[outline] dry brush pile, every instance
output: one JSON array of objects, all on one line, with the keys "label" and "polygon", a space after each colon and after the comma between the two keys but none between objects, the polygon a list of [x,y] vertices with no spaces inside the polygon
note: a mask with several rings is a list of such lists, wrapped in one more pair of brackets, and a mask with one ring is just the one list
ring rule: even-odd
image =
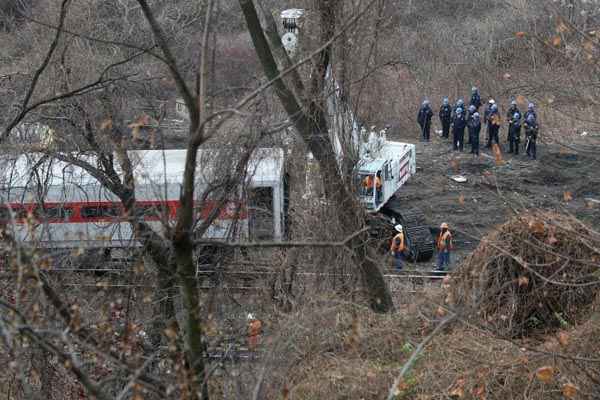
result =
[{"label": "dry brush pile", "polygon": [[463,263],[452,276],[451,283],[446,301],[478,323],[503,337],[521,337],[536,333],[544,333],[579,321],[586,313],[598,290],[600,271],[600,233],[596,232],[571,216],[547,211],[534,211],[519,215],[482,240],[479,246]]}]

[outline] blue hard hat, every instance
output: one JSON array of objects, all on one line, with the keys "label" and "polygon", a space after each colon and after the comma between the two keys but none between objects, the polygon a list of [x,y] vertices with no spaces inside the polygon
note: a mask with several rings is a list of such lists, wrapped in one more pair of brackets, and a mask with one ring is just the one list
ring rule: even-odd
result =
[{"label": "blue hard hat", "polygon": [[535,109],[534,108],[534,104],[533,103],[529,103],[528,105],[528,109],[531,110]]},{"label": "blue hard hat", "polygon": [[472,115],[473,119],[478,120],[480,117],[479,113],[476,112]]},{"label": "blue hard hat", "polygon": [[457,105],[463,105],[464,103],[465,102],[461,99],[458,99],[457,101]]},{"label": "blue hard hat", "polygon": [[447,97],[444,97],[443,99],[443,103],[444,105],[448,105],[449,101]]},{"label": "blue hard hat", "polygon": [[471,112],[471,113],[476,110],[476,107],[474,105],[470,105],[469,108],[469,112]]},{"label": "blue hard hat", "polygon": [[463,109],[460,107],[459,106],[456,110],[456,114],[461,114],[463,113]]}]

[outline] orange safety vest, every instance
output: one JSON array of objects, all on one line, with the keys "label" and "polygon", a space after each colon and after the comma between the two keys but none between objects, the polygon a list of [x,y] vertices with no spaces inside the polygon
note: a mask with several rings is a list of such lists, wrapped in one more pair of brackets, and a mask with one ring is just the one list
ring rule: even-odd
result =
[{"label": "orange safety vest", "polygon": [[251,320],[248,326],[248,347],[252,350],[258,346],[259,342],[259,336],[262,332],[262,322],[259,320]]},{"label": "orange safety vest", "polygon": [[440,232],[436,241],[436,243],[438,251],[446,250],[451,250],[453,249],[452,238],[450,231],[446,231],[445,233]]},{"label": "orange safety vest", "polygon": [[399,233],[392,239],[392,243],[390,249],[393,252],[402,252],[406,250],[405,244],[404,237],[403,233]]}]

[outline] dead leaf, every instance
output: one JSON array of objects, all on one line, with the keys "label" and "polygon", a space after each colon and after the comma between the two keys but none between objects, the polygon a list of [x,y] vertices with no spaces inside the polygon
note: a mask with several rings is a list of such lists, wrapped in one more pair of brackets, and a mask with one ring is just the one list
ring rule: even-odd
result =
[{"label": "dead leaf", "polygon": [[464,205],[465,203],[465,198],[463,194],[460,194],[458,200],[458,201],[460,205]]},{"label": "dead leaf", "polygon": [[528,103],[526,98],[522,95],[518,95],[517,97],[516,95],[516,100],[518,104],[522,105],[526,105]]},{"label": "dead leaf", "polygon": [[535,220],[531,220],[529,223],[529,228],[532,233],[541,234],[545,233],[545,227],[543,222]]},{"label": "dead leaf", "polygon": [[563,385],[562,392],[564,397],[568,399],[574,399],[578,391],[578,388],[574,385],[570,383],[567,383]]},{"label": "dead leaf", "polygon": [[466,381],[464,378],[459,378],[454,384],[452,389],[449,393],[449,396],[453,398],[463,398],[465,394],[464,388]]},{"label": "dead leaf", "polygon": [[551,42],[554,47],[559,47],[561,45],[562,41],[562,39],[557,35],[558,36],[553,36]]},{"label": "dead leaf", "polygon": [[561,345],[566,347],[569,344],[570,338],[569,334],[567,332],[561,331],[558,335],[558,340]]},{"label": "dead leaf", "polygon": [[550,366],[543,366],[545,367],[541,367],[536,370],[536,375],[537,379],[544,383],[549,383],[553,380],[555,372],[554,368]]},{"label": "dead leaf", "polygon": [[460,167],[459,163],[457,159],[452,159],[451,161],[450,159],[450,164],[453,170],[457,173],[459,172],[459,167]]},{"label": "dead leaf", "polygon": [[518,278],[518,283],[519,287],[527,286],[529,284],[529,280],[528,277],[524,276],[522,276]]},{"label": "dead leaf", "polygon": [[570,191],[566,191],[563,193],[563,197],[565,202],[569,202],[573,200],[573,197],[571,192]]},{"label": "dead leaf", "polygon": [[473,397],[474,397],[478,399],[483,400],[486,398],[485,393],[486,392],[484,383],[480,385],[473,387],[472,392],[471,390]]},{"label": "dead leaf", "polygon": [[558,17],[557,20],[557,26],[556,28],[557,32],[562,33],[569,32],[570,30],[569,26],[567,25],[563,19],[564,18]]},{"label": "dead leaf", "polygon": [[443,307],[439,306],[436,311],[436,315],[439,317],[444,317],[446,315],[446,311]]},{"label": "dead leaf", "polygon": [[515,33],[515,36],[519,38],[524,38],[526,35],[526,33],[522,31],[520,31]]},{"label": "dead leaf", "polygon": [[112,129],[113,126],[112,119],[109,118],[103,121],[102,122],[100,126],[100,130],[108,130]]}]

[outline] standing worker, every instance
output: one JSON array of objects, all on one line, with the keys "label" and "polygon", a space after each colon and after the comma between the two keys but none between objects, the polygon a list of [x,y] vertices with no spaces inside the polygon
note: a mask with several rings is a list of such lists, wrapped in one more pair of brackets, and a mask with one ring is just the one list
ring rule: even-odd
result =
[{"label": "standing worker", "polygon": [[440,122],[442,126],[442,137],[446,139],[449,138],[450,127],[452,120],[452,109],[449,103],[448,98],[444,98],[442,105],[440,108],[439,113]]},{"label": "standing worker", "polygon": [[538,133],[539,128],[536,120],[534,114],[530,114],[526,119],[524,125],[525,129],[526,141],[527,139],[526,146],[526,152],[529,157],[535,160],[536,158],[536,144]]},{"label": "standing worker", "polygon": [[446,223],[442,223],[440,227],[440,231],[437,238],[436,242],[438,253],[437,267],[436,271],[444,271],[449,268],[450,262],[450,253],[453,248],[452,235],[449,230],[449,225]]},{"label": "standing worker", "polygon": [[256,319],[252,313],[247,314],[248,330],[248,349],[252,351],[256,350],[260,342],[260,335],[262,332],[262,322],[258,319]]},{"label": "standing worker", "polygon": [[528,105],[528,109],[525,114],[524,116],[524,120],[525,120],[530,116],[528,115],[533,115],[534,118],[537,123],[537,115],[535,110],[535,106],[533,103],[529,103]]},{"label": "standing worker", "polygon": [[418,112],[417,121],[421,128],[423,140],[428,142],[430,139],[430,135],[431,119],[433,115],[433,112],[431,108],[428,100],[424,100],[422,105]]},{"label": "standing worker", "polygon": [[483,122],[487,127],[487,141],[488,145],[486,145],[486,149],[487,147],[488,149],[490,141],[489,118],[491,114],[491,109],[494,104],[495,104],[495,100],[494,99],[490,99],[487,104],[484,113],[484,118]]},{"label": "standing worker", "polygon": [[475,155],[479,155],[479,137],[481,129],[481,124],[479,112],[475,112],[469,120],[468,125],[469,135],[471,147],[471,151],[470,153]]},{"label": "standing worker", "polygon": [[394,264],[396,271],[401,271],[403,267],[404,258],[404,253],[406,249],[404,234],[403,233],[403,226],[399,224],[394,227],[398,233],[393,237],[390,249],[391,254],[394,258]]},{"label": "standing worker", "polygon": [[457,109],[461,108],[464,112],[465,109],[464,102],[462,98],[459,98],[456,102],[454,106],[453,111],[452,117],[454,118],[456,114]]},{"label": "standing worker", "polygon": [[488,145],[486,146],[491,147],[493,142],[499,145],[499,131],[501,123],[501,120],[499,115],[498,110],[497,104],[493,104],[491,108],[491,112],[488,121],[488,130],[489,132]]},{"label": "standing worker", "polygon": [[507,141],[510,142],[510,136],[511,128],[513,120],[515,120],[515,114],[518,114],[519,126],[520,124],[521,117],[521,113],[518,108],[516,100],[512,100],[509,108],[506,115],[506,120],[507,120],[509,124],[508,126]]},{"label": "standing worker", "polygon": [[475,107],[477,112],[478,111],[482,104],[480,95],[479,90],[477,87],[472,87],[471,94],[470,102],[469,104]]},{"label": "standing worker", "polygon": [[513,153],[513,150],[515,155],[519,155],[519,148],[521,128],[520,113],[516,111],[512,117],[511,116],[509,127],[509,149],[508,153]]},{"label": "standing worker", "polygon": [[457,108],[455,112],[453,123],[453,150],[458,150],[463,151],[464,143],[464,132],[466,125],[466,120],[464,116],[462,108]]},{"label": "standing worker", "polygon": [[[467,112],[466,116],[467,126],[468,128],[468,124],[471,119],[473,114],[478,111],[474,105],[470,105]],[[467,137],[467,144],[471,144],[471,138],[469,134]]]}]

